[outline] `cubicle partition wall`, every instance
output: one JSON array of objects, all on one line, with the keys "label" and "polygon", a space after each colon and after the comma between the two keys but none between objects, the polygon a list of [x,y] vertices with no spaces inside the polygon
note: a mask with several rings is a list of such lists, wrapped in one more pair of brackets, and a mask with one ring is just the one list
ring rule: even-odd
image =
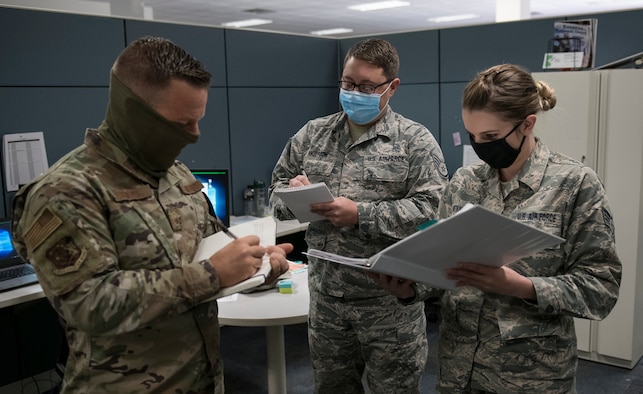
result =
[{"label": "cubicle partition wall", "polygon": [[228,97],[232,158],[232,176],[236,215],[242,215],[243,211],[240,201],[243,190],[257,177],[269,185],[272,170],[289,138],[310,119],[336,112],[339,108],[336,84],[338,76],[337,41],[332,39],[236,30],[226,30],[226,57],[228,73]]},{"label": "cubicle partition wall", "polygon": [[[85,128],[98,125],[103,116],[107,103],[108,70],[115,57],[123,47],[124,40],[123,21],[119,19],[105,18],[58,13],[50,13],[4,8],[0,8],[0,51],[2,59],[0,63],[0,134],[35,131],[44,131],[49,165],[82,141]],[[10,203],[13,193],[6,193],[4,178],[2,184],[0,215],[10,216]]]},{"label": "cubicle partition wall", "polygon": [[[202,133],[199,143],[187,147],[178,158],[192,168],[218,167],[231,169],[233,213],[240,216],[243,211],[242,190],[257,177],[269,184],[271,170],[288,138],[309,119],[338,111],[336,82],[338,73],[337,41],[332,39],[229,30],[219,28],[36,11],[0,7],[0,52],[4,55],[0,67],[0,134],[30,131],[43,131],[50,165],[82,142],[86,127],[97,127],[103,119],[108,99],[109,70],[119,52],[132,40],[145,35],[157,35],[171,39],[201,60],[214,75],[205,117],[200,123]],[[10,214],[10,201],[14,194],[0,192],[0,214]]]},{"label": "cubicle partition wall", "polygon": [[[0,67],[0,134],[43,130],[50,165],[81,142],[86,128],[98,126],[105,113],[110,68],[115,58],[128,42],[143,35],[160,35],[173,40],[202,60],[214,76],[206,116],[201,123],[202,135],[198,144],[188,146],[178,158],[191,167],[225,167],[231,170],[234,214],[243,214],[242,190],[257,177],[269,182],[271,170],[288,138],[312,118],[339,110],[336,85],[344,55],[351,44],[365,37],[332,39],[210,27],[38,11],[0,7],[0,53],[4,54]],[[427,126],[442,146],[450,174],[461,165],[462,145],[467,140],[460,118],[460,96],[463,85],[478,71],[500,62],[518,63],[539,72],[556,18],[383,35],[395,45],[401,57],[401,86],[391,103],[394,110]],[[643,36],[642,10],[574,17],[594,17],[598,18],[597,66],[641,51],[641,43],[631,38]],[[9,205],[14,193],[0,193],[0,214],[10,215]]]}]

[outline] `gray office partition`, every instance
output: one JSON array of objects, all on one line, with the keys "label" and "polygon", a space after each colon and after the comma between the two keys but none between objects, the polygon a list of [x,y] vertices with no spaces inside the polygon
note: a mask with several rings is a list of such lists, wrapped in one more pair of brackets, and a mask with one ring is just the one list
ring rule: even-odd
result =
[{"label": "gray office partition", "polygon": [[108,70],[115,58],[124,46],[123,21],[119,19],[97,17],[6,8],[0,8],[0,51],[2,59],[0,63],[0,86],[108,86]]},{"label": "gray office partition", "polygon": [[613,62],[626,57],[643,51],[643,16],[643,10],[636,11],[611,13],[580,17],[579,18],[595,17],[598,21],[597,26],[597,37],[595,66],[599,66]]},{"label": "gray office partition", "polygon": [[[97,126],[102,119],[107,101],[108,72],[116,55],[122,50],[124,44],[123,21],[116,19],[6,8],[0,8],[0,52],[2,56],[0,63],[0,134],[30,131],[44,131],[49,165],[54,162],[70,149],[82,143],[85,128]],[[13,193],[6,193],[2,180],[2,216],[10,216],[10,206]]]},{"label": "gray office partition", "polygon": [[235,215],[243,215],[242,192],[256,178],[262,179],[267,185],[270,181],[272,170],[289,138],[293,135],[310,119],[336,112],[339,108],[338,99],[338,89],[334,87],[282,88],[262,88],[229,88],[229,106],[232,154],[233,208]]},{"label": "gray office partition", "polygon": [[226,55],[228,75],[228,96],[232,178],[233,210],[234,215],[243,215],[242,192],[256,177],[269,184],[272,170],[287,140],[310,119],[338,111],[338,90],[336,86],[338,61],[337,40],[235,30],[226,30]]},{"label": "gray office partition", "polygon": [[[429,83],[434,83],[439,82],[439,30],[433,30],[429,31],[423,31],[383,35],[375,36],[389,41],[396,48],[400,61],[400,68],[399,77],[402,84]],[[350,47],[359,41],[369,37],[360,37],[340,40],[340,69],[346,54]]]},{"label": "gray office partition", "polygon": [[337,78],[337,41],[332,39],[308,37],[269,33],[243,31],[239,30],[226,30],[226,55],[228,75],[228,86],[235,87],[324,87],[335,86]]},{"label": "gray office partition", "polygon": [[230,139],[228,121],[228,109],[227,88],[221,87],[210,89],[207,103],[205,116],[199,123],[199,127],[201,131],[201,135],[197,143],[186,146],[181,153],[178,159],[192,169],[225,168],[231,169],[231,162]]},{"label": "gray office partition", "polygon": [[125,20],[125,28],[127,44],[140,37],[149,35],[167,38],[183,48],[202,62],[213,76],[212,82],[212,86],[221,87],[226,85],[226,62],[224,29],[218,28],[199,26],[184,25],[168,23],[133,20]]},{"label": "gray office partition", "polygon": [[0,88],[0,109],[10,116],[1,116],[0,121],[0,130],[4,133],[36,131],[43,131],[49,165],[54,163],[72,149],[82,144],[86,128],[98,127],[103,119],[108,101],[108,87],[33,87],[31,88]]},{"label": "gray office partition", "polygon": [[464,128],[461,116],[461,105],[462,93],[467,83],[441,83],[440,100],[441,103],[449,103],[441,105],[440,137],[442,149],[450,176],[462,165],[463,149],[463,144],[469,144],[469,138],[467,132]]},{"label": "gray office partition", "polygon": [[439,83],[432,83],[430,84],[412,84],[400,85],[390,101],[391,108],[396,112],[423,125],[428,128],[434,136],[436,140],[440,143],[440,137],[439,133],[440,127],[440,108]]},{"label": "gray office partition", "polygon": [[[3,114],[0,118],[0,133],[4,134],[21,132],[43,131],[48,162],[50,166],[72,149],[82,144],[86,128],[99,126],[103,119],[108,100],[108,87],[47,87],[0,87],[0,104]],[[10,202],[14,194],[5,192],[3,196],[7,199],[5,203],[6,215],[10,217]]]},{"label": "gray office partition", "polygon": [[522,65],[534,71],[538,71],[542,68],[543,59],[548,47],[548,41],[553,33],[553,20],[533,20],[529,21],[498,23],[499,24],[460,28],[444,29],[440,32],[440,82],[461,82],[470,80],[476,73],[490,66],[501,63],[514,63]]}]

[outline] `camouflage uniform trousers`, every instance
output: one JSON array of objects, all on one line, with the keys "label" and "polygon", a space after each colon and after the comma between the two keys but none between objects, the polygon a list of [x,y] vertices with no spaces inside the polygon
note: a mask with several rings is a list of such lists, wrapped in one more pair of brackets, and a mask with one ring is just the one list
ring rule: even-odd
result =
[{"label": "camouflage uniform trousers", "polygon": [[311,304],[309,316],[309,342],[316,383],[315,393],[328,393],[337,394],[364,393],[362,378],[365,371],[367,384],[372,393],[418,393],[420,380],[425,367],[428,355],[428,344],[426,332],[426,321],[422,302],[406,306],[400,304],[394,296],[387,296],[356,299],[347,299],[325,295],[311,290]]}]

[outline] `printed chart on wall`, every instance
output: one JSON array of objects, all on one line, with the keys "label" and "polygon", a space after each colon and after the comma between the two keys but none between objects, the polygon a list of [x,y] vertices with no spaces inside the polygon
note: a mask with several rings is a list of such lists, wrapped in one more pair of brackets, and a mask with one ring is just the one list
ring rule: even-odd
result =
[{"label": "printed chart on wall", "polygon": [[43,132],[33,132],[6,134],[3,137],[3,163],[5,171],[5,175],[6,191],[11,192],[16,191],[23,185],[45,172],[48,168],[48,163],[47,159]]}]

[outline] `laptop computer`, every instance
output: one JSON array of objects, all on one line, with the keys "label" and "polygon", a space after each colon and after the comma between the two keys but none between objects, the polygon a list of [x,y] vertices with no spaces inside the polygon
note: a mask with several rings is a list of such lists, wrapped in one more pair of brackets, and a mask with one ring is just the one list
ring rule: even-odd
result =
[{"label": "laptop computer", "polygon": [[23,261],[13,247],[11,233],[11,219],[7,218],[0,218],[0,291],[7,291],[22,286],[37,283],[37,278],[33,267],[29,264]]}]

